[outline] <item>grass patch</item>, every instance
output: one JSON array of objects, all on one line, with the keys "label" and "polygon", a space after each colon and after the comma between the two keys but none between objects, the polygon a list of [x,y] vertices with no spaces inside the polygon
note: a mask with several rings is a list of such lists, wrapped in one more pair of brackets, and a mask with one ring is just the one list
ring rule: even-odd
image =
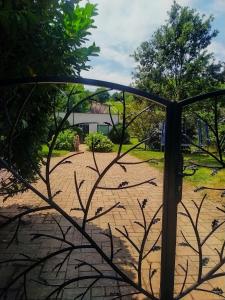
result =
[{"label": "grass patch", "polygon": [[[195,186],[201,186],[220,187],[224,185],[225,181],[225,169],[220,170],[215,176],[212,176],[212,169],[200,167],[193,176],[184,177],[185,182],[188,182]],[[164,153],[157,151],[145,150],[143,145],[141,145],[136,149],[132,150],[129,154],[142,160],[154,159],[157,160],[157,164],[153,162],[149,162],[150,165],[162,171],[164,166]],[[184,162],[194,162],[198,164],[204,164],[214,166],[218,166],[215,160],[211,157],[207,155],[203,154],[196,154],[184,154]],[[128,145],[123,145],[122,152],[125,152],[137,143],[137,139],[131,139],[132,144]],[[118,145],[114,145],[113,151],[118,151]],[[189,172],[191,171],[186,171]]]},{"label": "grass patch", "polygon": [[[57,157],[66,155],[66,154],[70,152],[66,150],[55,150],[54,148],[52,155],[53,157]],[[47,145],[42,145],[42,148],[40,154],[44,157],[46,157],[48,154],[49,149]]]}]

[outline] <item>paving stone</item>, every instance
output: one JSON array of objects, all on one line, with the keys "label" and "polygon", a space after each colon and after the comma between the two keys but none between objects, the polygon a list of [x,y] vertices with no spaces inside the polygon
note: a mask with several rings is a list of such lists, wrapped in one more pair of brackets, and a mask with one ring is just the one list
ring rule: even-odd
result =
[{"label": "paving stone", "polygon": [[[95,217],[98,208],[107,209],[118,202],[125,208],[116,208],[108,214],[89,222],[86,227],[86,231],[108,256],[111,252],[110,238],[104,235],[108,230],[108,224],[110,221],[114,242],[114,251],[121,249],[114,257],[114,261],[127,277],[137,280],[137,273],[134,267],[138,263],[139,255],[133,245],[121,234],[115,228],[125,232],[124,225],[129,233],[129,237],[138,245],[140,245],[144,234],[143,227],[134,222],[143,223],[143,217],[138,205],[137,198],[142,203],[143,199],[148,199],[145,209],[147,224],[151,219],[155,212],[161,204],[163,176],[160,171],[146,164],[135,165],[127,165],[127,173],[115,164],[98,185],[117,187],[123,180],[131,184],[155,177],[158,186],[145,185],[129,189],[108,191],[97,189],[93,196],[88,218]],[[47,283],[55,286],[78,277],[99,274],[89,265],[78,266],[84,261],[88,262],[105,275],[110,276],[115,276],[115,272],[94,249],[77,249],[72,251],[70,256],[66,257],[68,252],[61,253],[45,262],[41,268],[35,268],[27,278],[35,280],[29,284],[29,300],[42,300],[55,287],[45,287]],[[0,232],[0,254],[1,260],[21,257],[21,253],[38,259],[69,246],[69,244],[53,239],[39,238],[30,243],[31,233],[46,234],[62,238],[61,230],[52,217],[58,221],[64,233],[68,230],[70,225],[69,221],[55,211],[51,210],[32,214],[27,220],[29,224],[22,226],[19,231],[19,245],[15,242],[7,249],[7,244],[14,233],[15,225],[11,225]],[[82,225],[83,212],[71,209],[79,207],[78,197],[75,193],[73,174],[76,170],[78,182],[85,180],[80,189],[80,194],[84,203],[86,203],[94,183],[97,178],[97,173],[85,167],[88,165],[93,166],[92,155],[89,151],[84,154],[70,158],[72,164],[68,164],[58,167],[51,175],[51,182],[53,193],[62,190],[54,199],[59,206],[63,208],[65,212],[71,215],[78,224]],[[184,271],[179,265],[186,266],[187,259],[189,263],[189,273],[185,287],[189,286],[196,280],[198,273],[198,256],[194,250],[189,247],[183,247],[178,244],[184,242],[181,231],[196,250],[197,244],[193,228],[187,217],[178,214],[178,228],[177,233],[178,239],[176,265],[175,292],[180,292],[184,277]],[[113,298],[112,293],[135,291],[125,282],[120,282],[120,289],[116,280],[108,279],[98,280],[88,292],[84,299],[108,300]],[[7,214],[12,216],[20,211],[17,206],[42,206],[47,204],[29,191],[21,195],[17,195],[4,203],[0,209],[1,214]],[[142,264],[143,287],[149,290],[149,268],[158,269],[152,280],[152,284],[157,296],[159,292],[160,280],[160,251],[154,251],[148,255]],[[224,225],[220,230],[208,239],[203,248],[203,257],[209,257],[209,262],[203,269],[203,274],[207,273],[219,260],[214,248],[221,249],[224,239]],[[212,221],[216,219],[223,221],[225,217],[220,214],[211,201],[207,200],[202,209],[202,213],[199,218],[199,232],[202,240],[206,237],[212,225]],[[83,281],[78,281],[67,284],[59,299],[64,300],[69,300],[85,292],[94,279]],[[196,215],[196,209],[191,199],[199,205],[202,195],[194,192],[190,185],[184,184],[183,200],[194,219]],[[26,267],[14,264],[11,268],[9,264],[5,266],[0,265],[0,288],[4,287],[10,278]],[[161,220],[152,227],[146,242],[145,253],[151,248],[161,231],[162,211],[156,216]],[[89,245],[87,241],[78,230],[71,228],[65,238],[76,245]],[[182,299],[189,300],[219,300],[220,296],[199,292],[193,292]],[[112,153],[97,153],[96,158],[101,171],[116,155]],[[204,284],[205,288],[212,289],[218,286],[225,291],[225,278],[218,278]],[[10,300],[16,300],[16,294],[22,291],[20,281],[10,293]],[[46,188],[40,180],[33,185],[40,191],[46,194]],[[65,259],[57,277],[53,268]],[[122,299],[147,299],[142,295],[126,296]],[[124,161],[138,161],[135,157],[128,156]],[[52,158],[52,166],[58,162],[60,158]],[[219,270],[225,271],[225,266]],[[178,210],[183,211],[180,205]],[[161,243],[160,238],[157,245]]]}]

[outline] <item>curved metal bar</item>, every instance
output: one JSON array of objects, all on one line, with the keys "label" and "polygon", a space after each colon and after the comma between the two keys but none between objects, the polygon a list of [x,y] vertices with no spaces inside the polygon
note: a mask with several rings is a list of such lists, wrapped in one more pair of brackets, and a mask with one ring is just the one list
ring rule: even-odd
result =
[{"label": "curved metal bar", "polygon": [[188,105],[192,104],[196,102],[204,100],[211,97],[215,97],[225,95],[225,89],[220,89],[222,90],[218,90],[211,92],[207,93],[198,95],[193,97],[187,98],[183,100],[182,100],[179,102],[178,103],[179,106],[184,107]]},{"label": "curved metal bar", "polygon": [[38,84],[53,83],[77,83],[81,84],[108,88],[126,92],[130,93],[143,97],[161,105],[166,106],[170,105],[171,101],[155,94],[146,92],[132,87],[119,84],[106,81],[91,79],[79,77],[67,76],[46,76],[44,77],[38,76],[36,77],[25,78],[19,79],[10,79],[0,80],[0,87],[4,87],[13,85],[18,84],[30,84],[34,83]]}]

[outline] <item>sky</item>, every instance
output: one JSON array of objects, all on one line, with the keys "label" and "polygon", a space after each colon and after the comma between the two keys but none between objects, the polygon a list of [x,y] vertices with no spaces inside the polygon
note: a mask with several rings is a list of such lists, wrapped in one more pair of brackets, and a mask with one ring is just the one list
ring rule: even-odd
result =
[{"label": "sky", "polygon": [[[95,18],[95,25],[98,27],[91,31],[92,34],[90,40],[95,42],[101,49],[99,56],[90,59],[91,70],[82,72],[81,76],[88,78],[92,78],[102,80],[128,85],[132,84],[132,73],[135,69],[135,64],[134,60],[131,56],[140,44],[145,41],[150,39],[153,32],[160,26],[164,24],[167,18],[167,14],[174,0],[89,0],[89,2],[97,4],[98,14]],[[181,5],[186,5],[197,10],[201,14],[208,16],[211,14],[215,17],[213,24],[213,28],[219,30],[219,34],[213,41],[208,49],[214,53],[217,60],[225,61],[225,0],[176,0]]]}]

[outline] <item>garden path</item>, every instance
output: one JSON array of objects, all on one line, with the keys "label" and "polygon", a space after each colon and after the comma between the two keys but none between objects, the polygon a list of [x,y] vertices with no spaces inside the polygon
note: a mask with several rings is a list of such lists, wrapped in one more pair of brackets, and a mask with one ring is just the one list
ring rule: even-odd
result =
[{"label": "garden path", "polygon": [[[130,237],[139,245],[143,236],[143,229],[135,221],[142,222],[142,215],[137,200],[141,201],[148,199],[145,208],[147,223],[162,203],[162,196],[163,174],[158,170],[146,164],[126,165],[127,173],[118,164],[112,167],[101,182],[100,186],[117,187],[122,181],[132,185],[142,181],[154,178],[157,185],[147,184],[128,189],[112,190],[97,189],[90,208],[89,217],[95,216],[96,211],[100,206],[106,209],[119,202],[122,207],[116,208],[109,213],[92,221],[86,229],[102,248],[105,252],[110,253],[110,246],[109,239],[100,233],[106,232],[110,221],[116,249],[122,248],[115,257],[115,261],[133,279],[137,278],[136,272],[133,266],[137,261],[138,255],[136,251],[122,236],[115,228],[122,230],[125,225]],[[61,243],[55,240],[37,239],[30,243],[31,234],[36,233],[55,234],[59,235],[60,231],[52,217],[56,218],[65,231],[69,227],[68,221],[52,210],[40,213],[36,213],[25,218],[25,222],[20,229],[18,236],[19,244],[14,243],[7,249],[7,245],[13,233],[13,226],[7,227],[0,235],[0,252],[1,260],[18,257],[20,252],[30,256],[39,257],[63,247]],[[80,224],[83,212],[71,209],[78,207],[78,201],[74,186],[74,171],[76,171],[78,182],[85,180],[81,188],[81,197],[85,203],[97,176],[96,172],[85,166],[94,166],[92,154],[84,150],[84,153],[70,158],[71,163],[59,166],[51,175],[51,183],[53,192],[62,191],[53,199]],[[52,284],[58,284],[77,275],[84,276],[95,271],[86,265],[80,268],[74,268],[78,263],[76,259],[85,260],[93,263],[96,267],[110,275],[114,273],[98,254],[94,253],[92,249],[86,249],[72,254],[62,267],[57,276],[53,266],[62,261],[63,256],[50,260],[33,271],[30,277],[42,282],[46,280]],[[189,272],[187,278],[186,287],[195,282],[198,270],[198,257],[192,249],[177,245],[175,289],[176,294],[180,291],[185,274],[178,264],[186,265],[186,260],[189,259]],[[111,281],[100,280],[89,290],[84,299],[112,299],[119,293],[124,294],[133,290],[127,286]],[[44,204],[38,196],[29,191],[23,194],[15,196],[2,204],[0,214],[6,214],[13,215],[29,206],[40,206]],[[157,297],[159,291],[160,265],[160,251],[154,251],[147,256],[143,263],[142,273],[144,286],[149,290],[149,266],[152,262],[152,269],[158,269],[153,278],[153,288]],[[216,209],[216,205],[207,198],[203,207],[200,217],[199,231],[203,238],[211,228],[212,222],[215,218],[220,221],[224,221],[224,216]],[[215,248],[221,248],[224,237],[224,225],[215,236],[208,240],[203,249],[203,257],[210,258],[203,270],[203,275],[219,260]],[[196,247],[195,237],[190,223],[185,216],[179,214],[178,221],[178,243],[183,242],[181,230]],[[10,278],[25,267],[23,263],[18,263],[5,267],[1,264],[0,274],[0,288],[3,288]],[[42,300],[50,288],[31,280],[27,290],[29,300]],[[84,292],[88,282],[75,282],[65,288],[59,299],[68,300]],[[202,197],[201,192],[195,194],[189,185],[184,185],[183,198],[186,205],[190,210],[191,214],[196,215],[196,210],[191,199],[199,203]],[[100,172],[115,157],[115,153],[97,153],[96,158]],[[218,296],[195,291],[182,299],[214,300],[222,299]],[[147,243],[146,248],[152,246],[160,231],[161,220],[151,230]],[[225,278],[203,284],[201,288],[213,289],[218,287],[225,290]],[[78,243],[85,242],[81,235],[75,230],[70,230],[67,238]],[[21,284],[15,284],[8,299],[14,300],[21,289]],[[40,180],[34,186],[46,195],[46,188]],[[147,299],[137,295],[125,297],[121,299]],[[139,160],[129,155],[123,161],[136,162]],[[52,158],[52,166],[58,162],[62,158]],[[158,218],[162,219],[159,213]],[[225,267],[221,270],[225,271]]]}]

